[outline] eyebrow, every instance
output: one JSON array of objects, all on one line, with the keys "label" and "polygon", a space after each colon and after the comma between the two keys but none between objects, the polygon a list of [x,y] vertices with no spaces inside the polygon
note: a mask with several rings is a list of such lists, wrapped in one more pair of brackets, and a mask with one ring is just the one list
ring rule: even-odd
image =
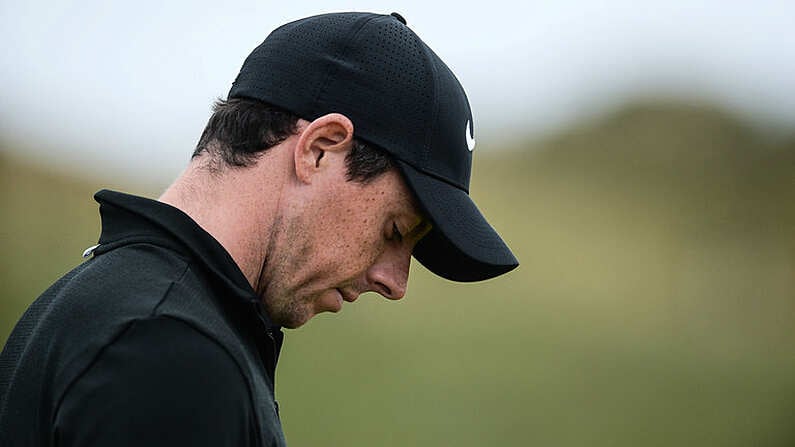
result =
[{"label": "eyebrow", "polygon": [[420,236],[416,239],[420,239],[429,233],[433,226],[429,220],[425,218],[421,218],[420,222],[411,229],[407,235],[407,236],[412,237]]}]

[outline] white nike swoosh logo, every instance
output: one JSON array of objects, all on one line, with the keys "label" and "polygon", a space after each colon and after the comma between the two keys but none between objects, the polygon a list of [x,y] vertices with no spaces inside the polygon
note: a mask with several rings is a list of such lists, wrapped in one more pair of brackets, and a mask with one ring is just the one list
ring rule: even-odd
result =
[{"label": "white nike swoosh logo", "polygon": [[468,119],[465,132],[467,144],[468,148],[470,152],[474,150],[475,148],[476,143],[475,139],[471,136],[471,121],[469,120]]}]

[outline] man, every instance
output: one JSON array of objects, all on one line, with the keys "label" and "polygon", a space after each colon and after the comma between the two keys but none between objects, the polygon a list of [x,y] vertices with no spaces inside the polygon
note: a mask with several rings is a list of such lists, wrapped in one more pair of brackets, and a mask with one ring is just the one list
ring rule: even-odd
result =
[{"label": "man", "polygon": [[404,296],[411,254],[436,274],[456,281],[476,281],[497,276],[518,266],[515,257],[469,199],[468,188],[474,139],[472,117],[465,93],[451,71],[407,26],[400,15],[346,13],[316,16],[290,23],[274,31],[246,60],[226,100],[218,102],[187,169],[157,201],[104,190],[97,193],[103,228],[98,245],[85,252],[90,259],[63,277],[34,302],[15,328],[0,358],[0,445],[229,445],[285,445],[274,394],[274,375],[282,340],[281,327],[297,328],[322,311],[336,312],[363,293],[372,290],[391,300]]}]

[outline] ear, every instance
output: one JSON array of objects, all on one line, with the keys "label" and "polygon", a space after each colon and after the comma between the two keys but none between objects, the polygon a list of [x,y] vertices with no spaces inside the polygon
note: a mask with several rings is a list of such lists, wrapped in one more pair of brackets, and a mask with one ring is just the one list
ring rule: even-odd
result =
[{"label": "ear", "polygon": [[331,113],[318,118],[307,125],[300,134],[294,149],[296,175],[299,180],[305,183],[310,183],[313,175],[321,170],[325,165],[322,161],[327,152],[334,153],[340,153],[349,149],[353,138],[353,123],[344,115],[337,113]]}]

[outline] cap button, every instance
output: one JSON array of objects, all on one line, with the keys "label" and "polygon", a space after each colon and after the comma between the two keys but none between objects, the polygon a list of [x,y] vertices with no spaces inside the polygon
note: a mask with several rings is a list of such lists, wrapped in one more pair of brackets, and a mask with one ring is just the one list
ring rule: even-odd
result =
[{"label": "cap button", "polygon": [[390,15],[394,17],[403,24],[406,25],[407,25],[407,23],[404,17],[398,13],[396,12],[392,12]]}]

